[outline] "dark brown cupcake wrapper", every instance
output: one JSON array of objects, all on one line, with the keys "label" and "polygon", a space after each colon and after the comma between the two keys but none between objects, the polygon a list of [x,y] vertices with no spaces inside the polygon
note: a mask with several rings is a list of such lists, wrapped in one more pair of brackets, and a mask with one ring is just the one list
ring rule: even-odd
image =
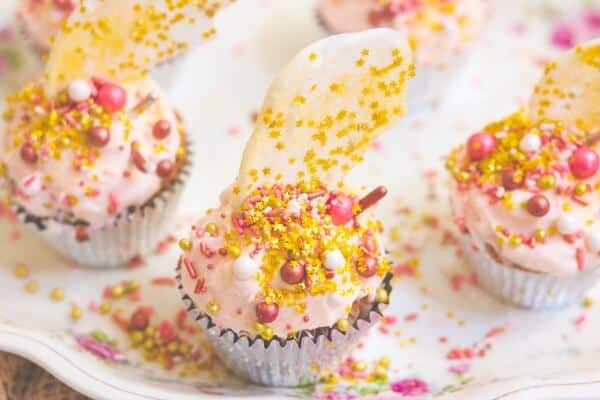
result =
[{"label": "dark brown cupcake wrapper", "polygon": [[[223,329],[216,326],[209,315],[199,310],[182,286],[179,267],[177,273],[178,288],[188,311],[202,328],[225,365],[237,375],[254,383],[267,386],[293,387],[311,384],[317,382],[323,373],[337,368],[344,358],[367,332],[382,316],[382,308],[388,304],[374,301],[353,320],[348,330],[344,332],[334,326],[301,331],[293,338],[274,337],[268,341],[259,336],[250,336],[244,333],[238,333],[229,328]],[[382,281],[381,286],[390,295],[392,288],[391,284],[392,274],[388,272]]]},{"label": "dark brown cupcake wrapper", "polygon": [[[89,228],[89,223],[83,220],[77,220],[46,218],[36,216],[17,203],[13,204],[13,208],[19,221],[20,221],[40,235],[60,253],[74,260],[79,264],[87,266],[101,268],[125,266],[136,256],[143,256],[153,251],[156,245],[168,232],[168,224],[175,215],[180,197],[191,171],[193,155],[191,139],[186,136],[186,158],[180,166],[176,176],[145,203],[138,207],[132,207],[114,217],[114,221],[99,228]],[[87,237],[77,237],[77,230],[83,228]]]}]

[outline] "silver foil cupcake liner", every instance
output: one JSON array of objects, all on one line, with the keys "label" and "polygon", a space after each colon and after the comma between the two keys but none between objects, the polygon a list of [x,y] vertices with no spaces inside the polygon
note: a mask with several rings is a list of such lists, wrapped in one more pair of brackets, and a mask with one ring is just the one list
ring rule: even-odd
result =
[{"label": "silver foil cupcake liner", "polygon": [[[274,387],[296,387],[308,385],[318,382],[324,372],[335,370],[354,347],[367,332],[382,316],[382,310],[387,304],[376,302],[370,303],[352,323],[348,331],[343,332],[334,326],[302,331],[294,338],[283,339],[276,337],[266,341],[259,336],[253,337],[237,333],[230,329],[221,329],[214,324],[210,316],[198,309],[181,284],[180,271],[178,267],[177,276],[179,290],[189,313],[201,327],[226,367],[238,376],[255,384]],[[393,275],[387,274],[380,285],[389,295],[392,288],[390,282]]]},{"label": "silver foil cupcake liner", "polygon": [[18,220],[34,231],[61,254],[74,260],[78,265],[96,268],[109,268],[125,266],[135,257],[149,254],[155,250],[156,246],[169,232],[170,224],[176,213],[180,197],[190,173],[193,155],[190,140],[186,134],[186,159],[181,166],[177,175],[144,205],[131,208],[116,217],[114,222],[97,229],[90,228],[86,230],[87,237],[83,240],[77,238],[77,230],[79,225],[75,223],[65,223],[29,214],[26,209],[18,204],[13,205]]},{"label": "silver foil cupcake liner", "polygon": [[524,308],[535,310],[546,309],[556,309],[580,303],[584,297],[586,292],[600,282],[600,268],[591,268],[570,276],[560,276],[526,271],[499,263],[482,250],[477,251],[470,246],[469,241],[465,241],[463,247],[469,266],[476,275],[478,284],[484,289],[495,297],[504,302]]}]

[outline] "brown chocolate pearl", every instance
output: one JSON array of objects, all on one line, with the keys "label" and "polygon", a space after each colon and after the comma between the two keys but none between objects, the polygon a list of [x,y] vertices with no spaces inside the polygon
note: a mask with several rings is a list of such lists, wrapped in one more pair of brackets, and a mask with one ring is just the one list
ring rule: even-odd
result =
[{"label": "brown chocolate pearl", "polygon": [[38,157],[37,153],[33,147],[30,143],[26,143],[21,147],[20,154],[23,161],[29,164],[34,164],[38,161]]},{"label": "brown chocolate pearl", "polygon": [[370,257],[366,259],[366,261],[365,265],[358,268],[357,267],[358,274],[365,278],[369,278],[373,276],[377,273],[378,269],[378,267],[377,263],[375,259]]},{"label": "brown chocolate pearl", "polygon": [[154,124],[153,129],[153,135],[157,140],[161,140],[169,136],[169,135],[171,131],[171,125],[169,121],[167,120],[159,120]]},{"label": "brown chocolate pearl", "polygon": [[174,168],[174,164],[171,160],[165,159],[166,160],[162,160],[157,164],[156,171],[157,175],[162,178],[168,178],[173,172]]},{"label": "brown chocolate pearl", "polygon": [[93,146],[98,147],[104,147],[109,143],[110,139],[110,132],[108,128],[99,126],[96,126],[89,129],[87,135],[88,140]]},{"label": "brown chocolate pearl", "polygon": [[523,186],[524,182],[523,177],[517,177],[515,171],[511,169],[503,169],[501,176],[501,180],[502,186],[506,189],[504,190],[510,191],[515,190]]},{"label": "brown chocolate pearl", "polygon": [[529,199],[526,204],[527,211],[532,215],[536,217],[542,217],[546,215],[550,209],[550,205],[548,200],[545,196],[540,194],[536,194]]},{"label": "brown chocolate pearl", "polygon": [[296,284],[301,282],[304,280],[305,272],[305,268],[304,264],[300,263],[296,263],[292,264],[292,263],[288,261],[281,267],[280,271],[280,275],[283,281],[289,284]]},{"label": "brown chocolate pearl", "polygon": [[148,327],[149,323],[149,317],[147,313],[143,310],[137,310],[132,314],[128,328],[130,330],[144,330]]},{"label": "brown chocolate pearl", "polygon": [[267,304],[266,302],[262,302],[257,304],[255,309],[257,318],[260,323],[264,324],[273,322],[277,318],[279,310],[279,305],[275,303]]}]

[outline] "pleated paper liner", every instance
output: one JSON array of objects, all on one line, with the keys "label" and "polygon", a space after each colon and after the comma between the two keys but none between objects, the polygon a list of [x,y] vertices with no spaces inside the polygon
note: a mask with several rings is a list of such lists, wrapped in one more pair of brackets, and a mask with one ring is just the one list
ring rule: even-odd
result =
[{"label": "pleated paper liner", "polygon": [[[225,365],[238,376],[253,383],[265,386],[280,387],[296,387],[312,384],[318,381],[323,373],[337,368],[358,342],[379,319],[382,315],[382,309],[388,304],[375,301],[368,304],[352,322],[348,331],[342,332],[336,326],[300,331],[296,337],[283,339],[278,337],[266,340],[259,336],[252,337],[242,333],[237,333],[230,329],[220,329],[213,322],[211,317],[198,309],[192,300],[185,292],[181,282],[180,268],[177,269],[178,288],[190,314],[202,328]],[[388,273],[380,285],[389,295],[392,289],[390,282],[393,274]]]},{"label": "pleated paper liner", "polygon": [[146,203],[138,207],[131,207],[125,212],[115,217],[114,221],[98,229],[86,228],[86,238],[77,238],[78,227],[89,225],[83,221],[61,221],[48,218],[41,218],[30,213],[15,201],[13,208],[19,220],[44,238],[58,252],[76,261],[78,265],[96,268],[111,268],[125,266],[135,257],[149,254],[156,248],[156,244],[169,233],[170,223],[175,217],[180,197],[191,171],[193,155],[192,150],[193,145],[188,135],[184,135],[186,146],[186,158],[181,164],[175,177]]},{"label": "pleated paper liner", "polygon": [[560,276],[533,272],[505,265],[497,261],[483,250],[474,250],[467,239],[463,244],[464,251],[470,268],[477,276],[477,281],[480,286],[495,297],[504,302],[524,308],[533,310],[562,308],[571,305],[581,303],[587,291],[600,282],[600,268],[589,268],[570,276]]}]

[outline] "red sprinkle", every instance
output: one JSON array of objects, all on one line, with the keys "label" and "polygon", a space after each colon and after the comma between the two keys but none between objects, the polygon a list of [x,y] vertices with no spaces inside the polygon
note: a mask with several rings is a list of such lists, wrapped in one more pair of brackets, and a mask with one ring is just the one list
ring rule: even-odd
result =
[{"label": "red sprinkle", "polygon": [[196,285],[194,291],[195,294],[199,294],[205,292],[206,292],[205,281],[205,279],[201,278],[196,282]]},{"label": "red sprinkle", "polygon": [[176,280],[170,277],[155,277],[151,279],[151,284],[156,285],[175,286],[176,284]]},{"label": "red sprinkle", "polygon": [[576,249],[576,258],[577,262],[578,270],[581,271],[585,270],[586,266],[585,254],[583,248],[580,247]]},{"label": "red sprinkle", "polygon": [[415,321],[417,319],[418,315],[417,313],[408,313],[404,318],[404,320],[408,322],[411,321]]},{"label": "red sprinkle", "polygon": [[215,255],[215,251],[214,251],[211,249],[209,247],[204,241],[200,242],[200,250],[203,255],[208,258],[212,257]]},{"label": "red sprinkle", "polygon": [[184,256],[183,262],[188,273],[191,279],[196,279],[198,275],[197,276],[197,271],[195,266],[193,262],[188,258]]}]

